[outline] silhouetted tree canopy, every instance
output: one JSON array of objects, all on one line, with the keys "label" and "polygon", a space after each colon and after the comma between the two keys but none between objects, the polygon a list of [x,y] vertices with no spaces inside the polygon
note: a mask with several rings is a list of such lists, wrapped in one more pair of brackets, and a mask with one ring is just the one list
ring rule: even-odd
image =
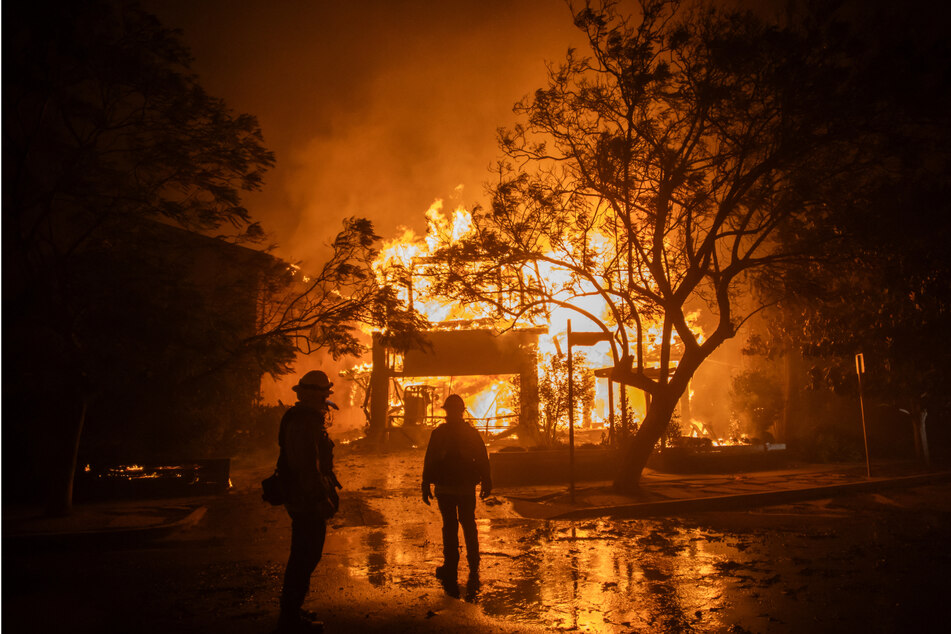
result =
[{"label": "silhouetted tree canopy", "polygon": [[283,341],[290,347],[304,354],[323,349],[336,359],[346,355],[356,356],[366,351],[365,338],[360,336],[357,327],[362,324],[375,330],[388,347],[399,350],[423,345],[419,334],[428,324],[424,317],[401,302],[393,285],[379,281],[374,270],[380,238],[369,221],[361,218],[348,218],[343,221],[343,228],[331,244],[331,254],[316,271],[305,271],[289,267],[284,278],[275,278],[262,299],[260,333],[247,344]]},{"label": "silhouetted tree canopy", "polygon": [[[189,68],[191,59],[177,34],[131,3],[100,1],[68,3],[42,1],[4,7],[3,104],[3,243],[5,359],[5,387],[16,396],[4,402],[6,429],[34,422],[46,431],[42,442],[48,470],[67,470],[63,482],[70,480],[86,414],[93,399],[157,375],[163,367],[176,367],[178,377],[195,368],[174,360],[177,344],[166,346],[148,369],[128,363],[160,345],[208,334],[206,304],[188,297],[186,276],[172,298],[165,289],[175,273],[175,253],[154,240],[137,240],[157,221],[206,232],[224,232],[237,241],[261,236],[241,202],[241,192],[257,190],[275,157],[264,147],[256,118],[231,112],[224,102],[207,94]],[[54,506],[68,509],[71,492],[68,481]],[[223,338],[238,335],[219,320]],[[201,340],[205,349],[214,348],[216,337]]]},{"label": "silhouetted tree canopy", "polygon": [[261,242],[266,234],[242,202],[243,194],[259,189],[275,158],[264,145],[257,119],[234,111],[202,88],[180,36],[132,2],[103,0],[69,3],[41,0],[4,7],[3,104],[3,153],[4,395],[4,435],[23,447],[24,461],[38,475],[56,474],[51,508],[68,510],[80,441],[87,421],[97,441],[88,449],[117,454],[227,451],[226,431],[249,409],[263,373],[286,374],[298,350],[328,349],[334,357],[361,350],[351,322],[364,321],[385,330],[398,344],[412,340],[419,317],[401,307],[390,289],[377,285],[370,266],[378,239],[367,220],[348,219],[333,245],[330,259],[310,281],[283,261],[240,245]]},{"label": "silhouetted tree canopy", "polygon": [[[870,82],[869,53],[850,18],[857,6],[793,3],[782,17],[770,20],[751,12],[697,3],[643,0],[630,16],[617,2],[588,3],[574,18],[591,43],[588,53],[570,50],[564,63],[550,66],[548,84],[515,106],[522,122],[499,135],[502,152],[491,207],[474,214],[475,232],[466,240],[445,248],[441,256],[444,291],[465,301],[489,303],[514,322],[553,305],[570,308],[613,335],[617,379],[651,395],[651,408],[626,452],[615,485],[632,488],[693,374],[703,361],[751,317],[777,300],[755,282],[781,279],[790,272],[823,261],[838,236],[830,205],[861,190],[882,169],[887,142],[870,95],[884,82]],[[607,306],[603,315],[589,309],[594,296]]]},{"label": "silhouetted tree canopy", "polygon": [[766,350],[784,345],[798,347],[812,360],[814,384],[854,395],[857,389],[854,355],[861,352],[865,356],[867,373],[863,380],[866,394],[881,402],[913,411],[920,408],[925,394],[933,407],[947,401],[946,387],[951,379],[951,345],[946,334],[951,326],[951,257],[946,236],[951,235],[951,200],[948,177],[951,172],[951,57],[941,12],[917,11],[883,2],[871,2],[850,17],[849,49],[863,53],[854,60],[858,101],[849,111],[862,117],[866,146],[872,149],[859,176],[828,194],[826,222],[820,226],[800,224],[797,232],[783,235],[784,240],[821,244],[822,258],[813,265],[798,268],[782,280],[760,278],[760,291],[778,300],[781,308],[774,320],[781,334]]}]

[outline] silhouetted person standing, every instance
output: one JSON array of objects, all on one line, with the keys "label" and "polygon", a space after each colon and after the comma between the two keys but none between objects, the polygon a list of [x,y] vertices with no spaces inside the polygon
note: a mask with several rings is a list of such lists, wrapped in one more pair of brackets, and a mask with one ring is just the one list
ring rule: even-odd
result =
[{"label": "silhouetted person standing", "polygon": [[444,563],[436,569],[436,576],[445,583],[455,583],[457,579],[459,558],[458,528],[461,523],[465,541],[470,580],[477,582],[480,559],[477,527],[475,521],[475,486],[481,484],[480,498],[484,498],[490,494],[492,487],[489,461],[485,444],[479,433],[464,420],[465,404],[458,394],[450,394],[443,405],[446,415],[446,422],[440,425],[432,432],[426,453],[422,478],[422,499],[428,506],[432,497],[431,485],[435,483],[435,495],[442,518],[442,530]]},{"label": "silhouetted person standing", "polygon": [[333,471],[333,443],[328,436],[325,426],[328,407],[336,407],[327,400],[332,392],[332,384],[324,372],[312,371],[305,374],[292,389],[297,393],[298,402],[285,413],[280,424],[279,441],[281,447],[278,468],[285,497],[285,505],[292,521],[291,549],[286,568],[280,603],[281,611],[278,632],[318,632],[323,630],[321,623],[308,621],[301,612],[309,588],[311,576],[320,560],[326,535],[326,519],[333,514],[326,509],[328,493],[335,498],[337,481]]}]

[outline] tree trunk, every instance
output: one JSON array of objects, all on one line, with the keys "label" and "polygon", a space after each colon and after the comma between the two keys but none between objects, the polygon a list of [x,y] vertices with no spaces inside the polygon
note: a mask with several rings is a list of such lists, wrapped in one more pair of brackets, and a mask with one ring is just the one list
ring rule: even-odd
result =
[{"label": "tree trunk", "polygon": [[518,425],[513,428],[514,432],[518,437],[521,445],[531,447],[541,447],[546,444],[541,433],[537,426],[529,423],[520,421]]},{"label": "tree trunk", "polygon": [[677,402],[677,395],[669,386],[663,393],[654,395],[650,408],[636,435],[628,441],[626,446],[623,450],[614,483],[614,488],[621,492],[631,492],[638,488],[641,475],[651,453],[665,431]]},{"label": "tree trunk", "polygon": [[53,480],[50,496],[47,507],[47,513],[52,516],[62,516],[70,514],[72,510],[75,475],[77,470],[79,449],[89,403],[85,396],[79,396],[79,412],[71,427],[68,438],[64,439],[65,449],[62,455],[62,461],[57,460],[55,466],[57,473]]},{"label": "tree trunk", "polygon": [[796,391],[794,362],[793,353],[794,355],[793,346],[786,340],[783,346],[784,373],[783,380],[783,410],[780,419],[777,423],[775,429],[775,441],[778,443],[786,443],[790,424],[793,414],[794,400]]},{"label": "tree trunk", "polygon": [[537,348],[532,348],[533,352],[527,364],[522,367],[519,373],[519,416],[516,432],[522,446],[538,447],[545,445],[545,436],[540,428],[539,411],[539,405],[540,401],[539,394],[537,364]]}]

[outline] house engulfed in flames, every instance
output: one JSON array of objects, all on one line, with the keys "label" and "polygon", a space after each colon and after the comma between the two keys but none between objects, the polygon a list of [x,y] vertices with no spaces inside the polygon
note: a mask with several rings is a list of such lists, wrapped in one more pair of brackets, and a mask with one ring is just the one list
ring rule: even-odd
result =
[{"label": "house engulfed in flames", "polygon": [[[363,405],[371,435],[399,430],[415,441],[414,433],[441,419],[439,407],[450,392],[462,394],[472,423],[487,435],[515,435],[528,444],[550,441],[567,420],[567,403],[553,404],[559,391],[552,369],[566,357],[569,319],[587,329],[577,312],[555,306],[546,307],[525,324],[506,322],[484,306],[454,302],[435,292],[426,265],[436,251],[465,237],[473,225],[469,212],[460,207],[447,216],[438,199],[427,212],[428,232],[422,239],[408,229],[397,239],[386,243],[374,265],[380,282],[399,286],[404,301],[428,318],[433,328],[425,336],[430,345],[424,350],[413,350],[401,354],[384,345],[378,333],[373,335],[372,361],[344,374],[363,388]],[[613,382],[609,374],[615,364],[609,342],[603,341],[574,352],[588,381],[580,381],[577,367],[574,373],[576,424],[583,429],[600,430],[605,438],[612,438],[616,420],[636,422],[644,417],[650,401],[643,392]],[[606,309],[594,298],[584,297],[571,301],[592,314],[603,315]],[[681,402],[681,414],[689,421],[689,393]],[[687,435],[704,435],[703,425],[695,422]],[[553,267],[543,273],[550,280],[564,273]]]}]

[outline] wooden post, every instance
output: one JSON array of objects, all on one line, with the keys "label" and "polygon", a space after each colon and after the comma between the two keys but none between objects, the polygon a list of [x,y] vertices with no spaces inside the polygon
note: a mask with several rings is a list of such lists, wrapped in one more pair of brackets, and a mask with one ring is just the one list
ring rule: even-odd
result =
[{"label": "wooden post", "polygon": [[370,412],[369,429],[369,435],[380,441],[385,440],[388,425],[389,391],[390,374],[387,359],[387,352],[378,333],[373,333],[372,356],[373,367],[369,382],[369,408]]}]

